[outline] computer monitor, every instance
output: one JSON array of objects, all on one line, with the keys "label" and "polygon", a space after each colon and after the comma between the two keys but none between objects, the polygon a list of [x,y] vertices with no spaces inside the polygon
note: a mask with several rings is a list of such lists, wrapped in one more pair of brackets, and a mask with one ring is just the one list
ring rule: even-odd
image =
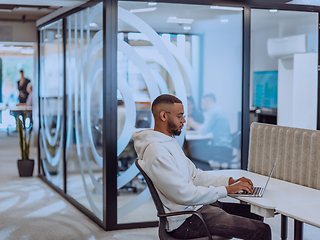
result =
[{"label": "computer monitor", "polygon": [[277,109],[277,95],[278,75],[278,71],[258,71],[253,73],[253,107],[255,107]]}]

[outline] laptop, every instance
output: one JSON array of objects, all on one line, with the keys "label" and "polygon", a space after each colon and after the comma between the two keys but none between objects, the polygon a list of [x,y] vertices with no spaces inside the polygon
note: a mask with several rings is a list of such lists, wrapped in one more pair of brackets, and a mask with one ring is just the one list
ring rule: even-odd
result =
[{"label": "laptop", "polygon": [[245,196],[252,197],[262,197],[266,188],[271,177],[276,165],[278,158],[277,158],[274,164],[270,174],[267,181],[265,185],[265,187],[254,187],[252,193],[242,192],[237,193],[233,194],[228,194],[228,196],[235,197]]}]

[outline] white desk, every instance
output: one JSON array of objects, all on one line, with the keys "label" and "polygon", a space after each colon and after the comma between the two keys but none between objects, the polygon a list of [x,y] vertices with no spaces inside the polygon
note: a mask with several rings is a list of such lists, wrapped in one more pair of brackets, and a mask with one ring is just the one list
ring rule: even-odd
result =
[{"label": "white desk", "polygon": [[[0,107],[0,114],[3,111],[9,110],[11,112],[22,112],[26,111],[31,112],[32,110],[32,106],[25,106],[27,105],[21,106],[8,106],[1,104]],[[9,125],[7,128],[7,135],[11,135],[9,133]]]},{"label": "white desk", "polygon": [[3,111],[9,109],[7,110],[14,111],[23,111],[25,110],[30,111],[32,110],[32,106],[0,106],[0,111]]},{"label": "white desk", "polygon": [[198,140],[210,139],[212,138],[212,134],[210,133],[208,133],[204,135],[200,134],[198,131],[192,130],[187,130],[186,133],[186,139],[187,141]]},{"label": "white desk", "polygon": [[[238,199],[251,204],[253,212],[258,213],[258,215],[260,210],[262,216],[269,217],[271,212],[278,213],[291,218],[295,220],[294,240],[302,239],[303,229],[302,223],[306,223],[320,228],[320,191],[299,185],[276,179],[271,178],[262,198],[252,197],[236,197]],[[209,172],[215,175],[222,175],[231,176],[236,179],[243,176],[251,179],[255,186],[264,186],[268,177],[242,170],[220,170],[218,171],[211,171]]]}]

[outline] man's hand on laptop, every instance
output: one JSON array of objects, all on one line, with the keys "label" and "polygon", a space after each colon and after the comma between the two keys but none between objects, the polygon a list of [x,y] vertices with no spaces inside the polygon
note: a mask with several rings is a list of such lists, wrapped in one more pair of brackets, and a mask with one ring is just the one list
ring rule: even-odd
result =
[{"label": "man's hand on laptop", "polygon": [[240,181],[247,182],[251,185],[253,186],[253,184],[251,180],[247,178],[243,177],[242,177],[238,179],[236,179],[236,180],[231,177],[229,179],[229,185],[231,185],[236,182]]},{"label": "man's hand on laptop", "polygon": [[244,177],[235,180],[232,178],[229,179],[229,186],[226,187],[227,192],[228,194],[232,194],[244,191],[250,193],[252,192],[253,186],[252,182],[251,180]]}]

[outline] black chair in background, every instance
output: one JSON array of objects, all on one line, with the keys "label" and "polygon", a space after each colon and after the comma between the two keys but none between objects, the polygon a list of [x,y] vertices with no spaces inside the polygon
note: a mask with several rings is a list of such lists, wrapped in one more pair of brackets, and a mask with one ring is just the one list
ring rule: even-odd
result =
[{"label": "black chair in background", "polygon": [[207,233],[207,237],[195,238],[198,240],[225,240],[230,238],[226,238],[218,236],[211,236],[211,235],[201,213],[196,211],[181,211],[177,212],[165,213],[161,200],[151,180],[144,171],[143,171],[138,162],[138,158],[135,162],[135,163],[140,172],[143,176],[146,182],[152,197],[154,203],[158,212],[157,215],[159,218],[159,239],[162,240],[177,240],[177,238],[175,238],[169,233],[166,230],[167,217],[172,216],[191,214],[193,214],[197,216],[203,223],[206,229]]},{"label": "black chair in background", "polygon": [[[223,147],[217,146],[212,145],[212,141],[207,139],[194,141],[188,144],[189,150],[189,158],[193,161],[197,168],[204,170],[221,169],[230,169],[235,164],[241,160],[236,160],[240,158],[239,152],[241,148],[241,131],[238,131],[232,134],[231,133],[232,140],[231,144],[232,148]],[[236,154],[233,153],[234,148],[236,150]]]}]

